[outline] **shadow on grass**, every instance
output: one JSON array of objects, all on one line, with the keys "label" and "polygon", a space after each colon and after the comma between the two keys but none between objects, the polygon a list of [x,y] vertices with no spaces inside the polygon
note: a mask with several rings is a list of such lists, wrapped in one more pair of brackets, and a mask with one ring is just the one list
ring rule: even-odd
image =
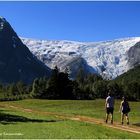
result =
[{"label": "shadow on grass", "polygon": [[64,121],[62,120],[46,120],[36,119],[32,119],[25,117],[16,115],[12,115],[7,113],[3,113],[3,111],[0,111],[0,124],[6,125],[7,124],[15,124],[19,122],[34,122],[38,123],[49,122],[53,122]]},{"label": "shadow on grass", "polygon": [[140,123],[134,123],[136,124],[132,124],[139,127],[140,127]]}]

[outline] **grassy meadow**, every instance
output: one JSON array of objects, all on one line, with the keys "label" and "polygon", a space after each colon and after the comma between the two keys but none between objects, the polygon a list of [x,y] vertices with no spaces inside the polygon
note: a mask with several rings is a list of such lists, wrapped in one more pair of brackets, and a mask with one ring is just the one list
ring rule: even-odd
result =
[{"label": "grassy meadow", "polygon": [[[103,121],[105,117],[104,100],[98,99],[100,100],[47,100],[29,99],[31,100],[26,100],[7,102],[0,102],[0,139],[7,138],[5,139],[14,138],[20,139],[25,138],[37,138],[39,139],[44,138],[57,139],[55,138],[68,139],[70,138],[75,139],[87,138],[90,139],[97,138],[97,139],[101,138],[106,139],[110,138],[125,139],[140,139],[140,135],[119,130],[110,128],[100,125],[83,122],[74,121],[66,119],[59,118],[52,115],[46,115],[33,112],[24,112],[20,110],[5,107],[2,107],[3,104],[7,104],[15,106],[19,106],[25,108],[36,110],[43,112],[56,112],[62,114],[71,116],[80,115],[103,119]],[[139,109],[140,105],[140,102],[130,102],[131,109],[130,116],[130,124],[135,126],[135,124],[140,126],[140,113]],[[120,102],[119,100],[115,102],[114,122],[120,122],[120,117],[119,108]]]}]

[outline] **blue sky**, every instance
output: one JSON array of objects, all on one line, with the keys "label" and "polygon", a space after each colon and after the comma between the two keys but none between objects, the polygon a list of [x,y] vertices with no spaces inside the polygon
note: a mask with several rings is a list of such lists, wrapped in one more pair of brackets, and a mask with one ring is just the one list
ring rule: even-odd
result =
[{"label": "blue sky", "polygon": [[25,1],[23,2],[0,2],[0,15],[4,17],[8,20],[19,36],[38,39],[61,40],[70,40],[90,42],[98,41],[109,40],[126,37],[131,37],[140,36],[140,2],[116,2],[112,1],[108,2],[99,2],[101,1],[95,2],[96,1],[84,2],[73,1],[69,2],[68,1],[56,2],[40,1],[30,2]]}]

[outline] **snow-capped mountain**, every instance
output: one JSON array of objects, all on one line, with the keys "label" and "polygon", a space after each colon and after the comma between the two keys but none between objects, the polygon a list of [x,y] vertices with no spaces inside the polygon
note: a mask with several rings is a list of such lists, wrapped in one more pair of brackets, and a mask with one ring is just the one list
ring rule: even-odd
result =
[{"label": "snow-capped mountain", "polygon": [[110,41],[94,42],[88,42],[90,43],[85,42],[65,41],[59,41],[41,40],[37,40],[25,38],[21,38],[24,44],[29,48],[31,52],[37,56],[41,61],[51,68],[53,68],[57,65],[60,69],[60,70],[64,70],[67,66],[69,68],[72,74],[72,76],[75,76],[75,74],[78,70],[81,67],[88,72],[95,73],[97,73],[105,77],[112,78],[114,78],[122,74],[128,70],[129,68],[128,59],[129,59],[127,54],[130,48],[134,46],[136,43],[140,41],[140,37],[134,37],[130,38],[118,39]]}]

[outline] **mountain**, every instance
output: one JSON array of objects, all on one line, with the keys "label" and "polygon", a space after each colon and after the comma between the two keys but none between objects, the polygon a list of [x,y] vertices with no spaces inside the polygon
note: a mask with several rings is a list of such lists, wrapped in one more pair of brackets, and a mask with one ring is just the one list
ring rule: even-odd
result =
[{"label": "mountain", "polygon": [[128,56],[128,65],[130,68],[134,68],[132,67],[136,66],[140,64],[140,42],[137,42],[134,46],[130,48],[127,54]]},{"label": "mountain", "polygon": [[49,75],[50,71],[50,69],[46,66],[33,55],[29,50],[22,42],[10,25],[5,19],[5,18],[0,17],[0,82],[3,83],[11,83],[19,81],[22,81],[28,83],[32,82],[36,77],[40,77]]},{"label": "mountain", "polygon": [[140,65],[138,65],[134,67],[123,74],[119,76],[115,79],[113,80],[120,83],[127,84],[130,82],[136,82],[140,83]]},{"label": "mountain", "polygon": [[79,68],[83,68],[86,73],[96,73],[101,75],[105,78],[109,79],[113,79],[127,71],[131,68],[133,67],[134,63],[132,60],[133,55],[135,57],[135,53],[137,53],[137,55],[136,60],[138,64],[140,62],[140,58],[139,51],[137,52],[137,48],[139,50],[139,46],[135,45],[136,43],[140,41],[140,37],[131,37],[133,38],[128,38],[118,39],[110,41],[94,42],[83,42],[67,41],[63,40],[61,41],[41,40],[37,40],[25,38],[21,38],[21,39],[27,46],[34,55],[46,65],[51,68],[54,68],[56,64],[60,69],[60,70],[64,71],[66,67],[70,70],[71,76],[72,77],[74,77],[77,73],[79,69]]},{"label": "mountain", "polygon": [[127,53],[128,57],[128,62],[127,62],[129,69],[129,70],[116,78],[115,81],[122,83],[125,83],[126,84],[130,82],[140,82],[140,42],[137,42],[134,46],[129,49]]}]

